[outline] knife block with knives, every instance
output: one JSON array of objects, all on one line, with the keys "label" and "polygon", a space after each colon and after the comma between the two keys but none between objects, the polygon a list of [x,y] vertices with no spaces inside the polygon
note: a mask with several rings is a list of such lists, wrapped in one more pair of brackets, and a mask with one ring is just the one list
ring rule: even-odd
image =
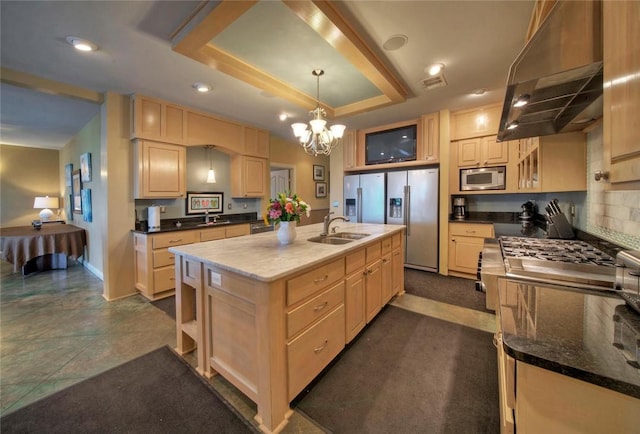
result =
[{"label": "knife block with knives", "polygon": [[557,199],[553,199],[544,209],[548,212],[545,216],[547,223],[548,238],[572,239],[575,235],[572,227],[564,214],[559,207]]}]

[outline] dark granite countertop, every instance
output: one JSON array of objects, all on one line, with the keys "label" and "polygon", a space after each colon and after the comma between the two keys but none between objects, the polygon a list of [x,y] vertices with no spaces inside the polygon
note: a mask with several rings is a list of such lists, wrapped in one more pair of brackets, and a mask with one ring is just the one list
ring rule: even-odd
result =
[{"label": "dark granite countertop", "polygon": [[516,236],[534,238],[547,238],[546,225],[542,216],[529,220],[524,220],[520,219],[520,213],[504,212],[470,212],[466,219],[456,219],[450,216],[449,222],[454,223],[472,223],[493,224],[496,238],[502,236]]},{"label": "dark granite countertop", "polygon": [[548,285],[532,284],[509,280],[499,289],[500,310],[503,345],[506,352],[517,360],[632,396],[640,399],[640,371],[635,348],[620,349],[619,340],[623,333],[635,337],[626,341],[636,344],[640,332],[640,316],[630,308],[614,293],[570,289]]},{"label": "dark granite countertop", "polygon": [[[133,232],[148,234],[154,234],[186,230],[203,229],[211,227],[221,227],[239,224],[263,223],[263,220],[257,220],[257,213],[253,213],[233,214],[217,214],[218,223],[213,223],[213,218],[211,218],[211,223],[204,226],[204,216],[167,219],[161,220],[159,231],[147,231],[147,222],[143,221],[137,224]],[[179,226],[176,225],[180,222]]]}]

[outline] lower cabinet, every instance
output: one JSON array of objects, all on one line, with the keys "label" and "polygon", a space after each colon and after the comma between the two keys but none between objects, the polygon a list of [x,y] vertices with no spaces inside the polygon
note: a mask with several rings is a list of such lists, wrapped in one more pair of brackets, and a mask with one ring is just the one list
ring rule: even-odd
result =
[{"label": "lower cabinet", "polygon": [[246,223],[222,227],[177,231],[153,234],[134,233],[134,258],[135,286],[145,297],[154,300],[168,297],[174,294],[175,286],[175,262],[174,255],[168,251],[169,247],[246,235],[250,234],[250,225]]},{"label": "lower cabinet", "polygon": [[479,254],[482,250],[485,238],[492,238],[495,236],[494,229],[492,224],[473,223],[449,223],[449,270],[450,274],[473,279],[476,277]]}]

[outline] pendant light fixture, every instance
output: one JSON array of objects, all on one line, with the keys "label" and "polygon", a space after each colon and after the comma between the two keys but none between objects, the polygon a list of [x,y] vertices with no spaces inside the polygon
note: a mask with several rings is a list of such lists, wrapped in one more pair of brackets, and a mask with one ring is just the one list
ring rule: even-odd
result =
[{"label": "pendant light fixture", "polygon": [[309,123],[311,129],[307,129],[308,125],[303,123],[295,123],[291,125],[295,136],[307,154],[315,156],[320,155],[330,155],[331,151],[340,143],[346,127],[340,124],[332,125],[327,130],[326,125],[327,121],[323,118],[327,115],[325,111],[320,105],[319,92],[319,79],[325,72],[321,69],[316,69],[311,72],[317,79],[317,107],[309,113],[313,118]]},{"label": "pendant light fixture", "polygon": [[212,149],[215,147],[211,145],[207,145],[206,147],[207,151],[207,155],[210,163],[210,168],[209,168],[207,176],[206,183],[216,183],[216,180],[215,173],[212,167],[212,159],[210,154]]}]

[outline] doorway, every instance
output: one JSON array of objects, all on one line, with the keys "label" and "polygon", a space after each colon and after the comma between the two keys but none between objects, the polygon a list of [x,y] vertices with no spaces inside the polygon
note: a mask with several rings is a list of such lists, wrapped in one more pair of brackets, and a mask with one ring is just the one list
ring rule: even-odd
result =
[{"label": "doorway", "polygon": [[270,168],[270,198],[276,198],[278,193],[295,191],[295,166],[273,163]]}]

